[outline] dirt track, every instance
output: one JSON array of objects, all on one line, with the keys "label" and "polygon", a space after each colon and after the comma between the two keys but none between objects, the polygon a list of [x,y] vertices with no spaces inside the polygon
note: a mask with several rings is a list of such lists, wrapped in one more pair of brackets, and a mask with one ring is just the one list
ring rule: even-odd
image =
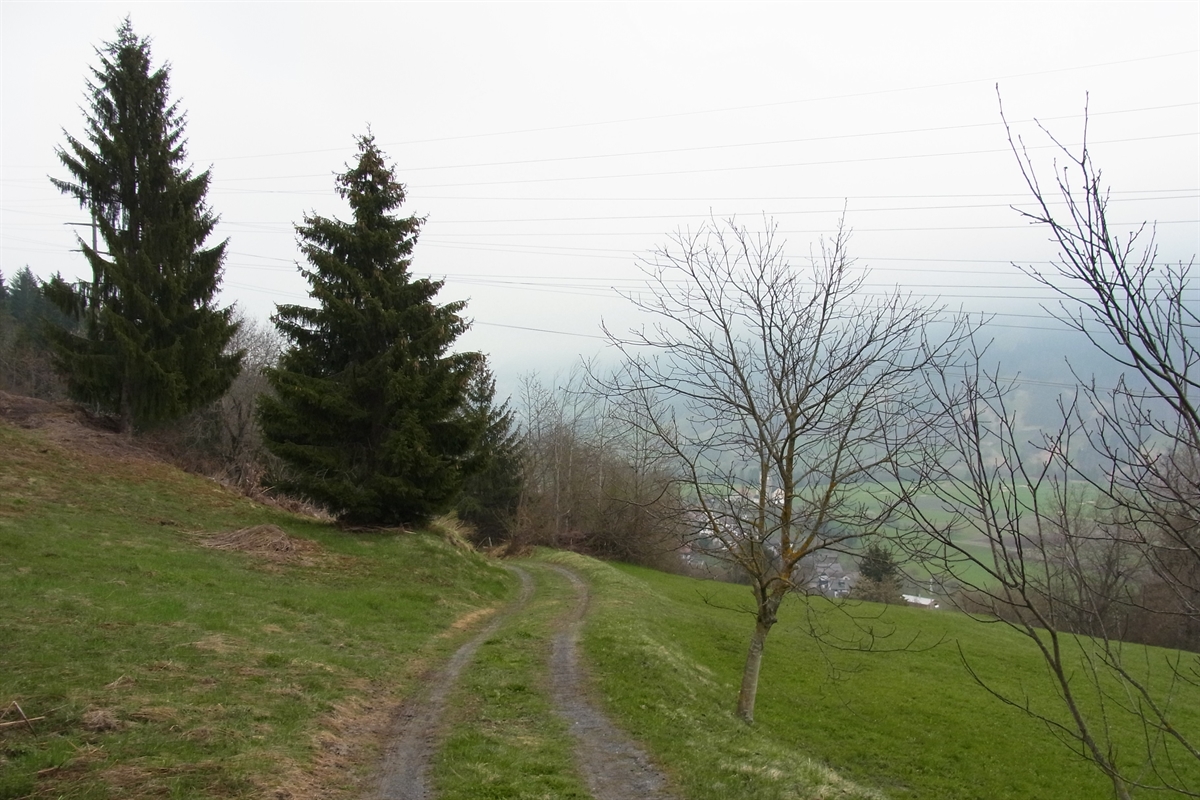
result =
[{"label": "dirt track", "polygon": [[553,566],[570,581],[576,593],[576,608],[554,637],[551,656],[551,694],[558,713],[566,719],[576,740],[576,761],[594,800],[668,800],[663,776],[653,765],[643,750],[627,735],[615,726],[591,700],[584,689],[583,673],[578,657],[578,638],[589,597],[586,583],[569,569]]},{"label": "dirt track", "polygon": [[[595,800],[670,800],[665,781],[636,743],[612,724],[588,697],[578,654],[579,631],[588,602],[588,586],[576,573],[559,566],[549,567],[568,579],[576,597],[573,609],[556,621],[551,646],[549,691],[557,713],[566,720],[576,741],[575,752],[579,771]],[[500,615],[462,646],[443,667],[427,678],[425,692],[404,705],[397,716],[381,772],[378,791],[373,797],[379,800],[435,800],[427,776],[429,764],[438,745],[446,699],[464,668],[468,665],[478,648],[515,614],[519,613],[534,595],[534,581],[525,569],[509,567],[522,581],[521,595]]]},{"label": "dirt track", "polygon": [[377,797],[381,800],[429,800],[434,797],[427,780],[428,767],[435,750],[446,698],[464,668],[470,661],[481,644],[494,634],[509,617],[522,609],[533,595],[534,582],[525,570],[510,568],[519,576],[522,585],[520,595],[504,613],[493,618],[486,627],[464,644],[441,669],[428,677],[426,691],[405,704],[399,712],[392,733],[392,743],[385,754]]}]

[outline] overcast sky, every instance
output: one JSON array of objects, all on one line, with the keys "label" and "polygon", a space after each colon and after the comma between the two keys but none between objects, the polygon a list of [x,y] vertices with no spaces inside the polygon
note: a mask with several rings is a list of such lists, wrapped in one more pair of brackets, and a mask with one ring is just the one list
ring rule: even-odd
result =
[{"label": "overcast sky", "polygon": [[897,285],[951,307],[1002,313],[994,322],[1030,337],[1052,323],[1038,307],[1047,296],[1010,265],[1046,262],[1053,254],[1044,231],[1031,230],[1010,207],[1029,201],[998,115],[997,84],[1009,119],[1049,177],[1053,152],[1031,121],[1037,117],[1065,144],[1079,143],[1087,104],[1091,149],[1113,191],[1110,218],[1121,224],[1157,219],[1160,258],[1190,260],[1200,244],[1200,3],[425,3],[28,3],[0,2],[0,270],[7,276],[28,264],[38,276],[87,274],[73,237],[87,215],[51,187],[47,176],[66,177],[54,154],[66,131],[80,135],[87,70],[128,13],[138,34],[151,37],[154,63],[170,62],[172,95],[188,114],[189,159],[214,173],[209,199],[230,242],[222,298],[264,321],[278,303],[306,302],[293,226],[309,213],[348,217],[332,179],[354,155],[354,137],[370,129],[409,189],[408,211],[429,216],[415,253],[414,272],[446,279],[442,300],[467,299],[475,325],[463,344],[489,353],[504,386],[525,370],[552,372],[602,350],[600,318],[618,328],[638,323],[617,291],[638,287],[638,257],[712,216],[761,229],[765,217],[776,221],[798,266],[845,211],[855,254],[878,292]]}]

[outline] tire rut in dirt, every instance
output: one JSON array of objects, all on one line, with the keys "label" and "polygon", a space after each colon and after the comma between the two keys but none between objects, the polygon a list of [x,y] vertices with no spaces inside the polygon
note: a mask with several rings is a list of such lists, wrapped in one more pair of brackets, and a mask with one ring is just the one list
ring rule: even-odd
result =
[{"label": "tire rut in dirt", "polygon": [[567,722],[576,741],[576,754],[580,771],[594,800],[674,800],[666,788],[667,780],[632,738],[616,727],[590,699],[584,689],[584,677],[578,654],[578,639],[589,598],[586,583],[572,571],[558,566],[551,567],[569,580],[576,594],[576,606],[564,627],[554,635],[551,656],[551,695],[557,711]]},{"label": "tire rut in dirt", "polygon": [[519,597],[477,634],[459,648],[446,664],[422,682],[429,688],[425,693],[412,699],[401,707],[391,733],[391,744],[385,754],[377,793],[371,796],[379,800],[431,800],[434,796],[428,784],[428,768],[437,746],[446,699],[462,671],[483,642],[492,636],[508,618],[526,605],[533,594],[533,582],[527,571],[514,567],[506,567],[521,579],[521,591]]}]

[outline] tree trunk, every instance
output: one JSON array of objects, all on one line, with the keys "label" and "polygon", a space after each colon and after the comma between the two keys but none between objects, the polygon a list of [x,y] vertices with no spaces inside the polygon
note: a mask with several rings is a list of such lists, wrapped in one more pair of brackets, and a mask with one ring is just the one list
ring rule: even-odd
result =
[{"label": "tree trunk", "polygon": [[756,698],[763,651],[766,637],[774,621],[773,617],[767,621],[762,620],[763,615],[760,610],[759,618],[756,622],[755,630],[751,638],[743,673],[741,688],[739,694],[737,712],[738,717],[747,723],[752,723]]},{"label": "tree trunk", "polygon": [[1132,800],[1132,796],[1127,787],[1123,779],[1118,775],[1110,774],[1110,779],[1112,780],[1114,788],[1114,795],[1117,800]]},{"label": "tree trunk", "polygon": [[118,405],[118,424],[122,435],[128,439],[132,439],[134,425],[131,381],[126,373],[122,378],[121,390]]}]

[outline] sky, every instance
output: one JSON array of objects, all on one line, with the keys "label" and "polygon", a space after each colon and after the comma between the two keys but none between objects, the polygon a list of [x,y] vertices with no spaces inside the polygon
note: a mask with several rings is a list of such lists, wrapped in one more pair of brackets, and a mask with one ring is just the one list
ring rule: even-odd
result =
[{"label": "sky", "polygon": [[405,212],[427,217],[414,256],[413,273],[445,280],[440,301],[465,300],[473,325],[460,346],[487,352],[504,393],[526,373],[556,374],[588,358],[611,359],[599,325],[620,331],[643,323],[626,296],[645,287],[639,262],[679,234],[731,220],[754,231],[775,224],[797,269],[843,219],[872,293],[900,288],[941,308],[993,314],[993,331],[1034,348],[1056,324],[1042,308],[1052,297],[1013,265],[1047,266],[1055,253],[1045,230],[1031,227],[1017,213],[1031,201],[1001,121],[1000,106],[1044,179],[1052,178],[1056,151],[1035,120],[1070,148],[1079,149],[1087,109],[1089,148],[1112,192],[1108,218],[1122,231],[1154,221],[1160,260],[1189,262],[1200,248],[1200,2],[1076,3],[253,3],[0,2],[0,269],[6,276],[27,265],[42,278],[88,274],[74,239],[87,215],[48,180],[67,176],[54,155],[68,134],[82,134],[87,72],[127,14],[138,34],[151,38],[154,64],[170,63],[172,96],[187,114],[188,157],[196,169],[212,169],[209,204],[221,218],[215,237],[230,240],[220,300],[265,323],[277,303],[307,303],[294,227],[310,214],[349,218],[334,181],[355,155],[355,137],[370,131],[408,189]]}]

